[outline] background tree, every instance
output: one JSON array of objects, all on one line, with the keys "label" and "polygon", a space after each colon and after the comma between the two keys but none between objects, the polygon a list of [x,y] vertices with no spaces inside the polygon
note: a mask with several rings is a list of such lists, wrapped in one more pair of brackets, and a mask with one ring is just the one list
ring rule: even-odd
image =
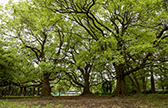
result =
[{"label": "background tree", "polygon": [[65,94],[71,87],[71,83],[68,81],[64,80],[60,80],[53,88],[54,89],[52,89],[54,93],[59,93],[59,97],[60,95],[61,94]]},{"label": "background tree", "polygon": [[5,42],[0,41],[0,77],[1,75],[0,80],[1,83],[0,84],[1,87],[6,86],[9,84],[12,84],[10,83],[14,82],[14,78],[15,76],[14,72],[15,62],[13,61],[17,61],[16,56],[12,53],[16,52],[13,50],[12,52],[12,49],[5,50],[2,48],[8,47],[3,43]]}]

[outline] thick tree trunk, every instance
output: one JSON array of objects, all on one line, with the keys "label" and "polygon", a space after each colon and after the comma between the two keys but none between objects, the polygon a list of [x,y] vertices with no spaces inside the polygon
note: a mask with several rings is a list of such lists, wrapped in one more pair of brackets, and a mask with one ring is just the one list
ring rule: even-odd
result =
[{"label": "thick tree trunk", "polygon": [[91,94],[92,94],[90,91],[89,85],[88,81],[86,82],[85,83],[84,89],[82,95]]},{"label": "thick tree trunk", "polygon": [[125,96],[129,95],[128,91],[127,90],[125,81],[124,70],[124,64],[119,64],[121,65],[116,65],[118,66],[114,65],[114,66],[116,70],[116,77],[117,81],[116,88],[115,96]]},{"label": "thick tree trunk", "polygon": [[117,82],[115,95],[118,96],[125,96],[129,95],[129,94],[125,85],[126,85],[125,81],[125,77],[122,76],[121,78],[121,76],[117,78]]},{"label": "thick tree trunk", "polygon": [[51,96],[51,90],[50,86],[49,77],[51,75],[47,74],[44,74],[42,80],[42,89],[41,96]]},{"label": "thick tree trunk", "polygon": [[155,93],[155,84],[154,79],[153,72],[151,72],[151,89],[152,93]]},{"label": "thick tree trunk", "polygon": [[87,95],[94,94],[90,92],[90,88],[89,85],[90,87],[89,78],[89,73],[86,73],[84,77],[85,77],[84,80],[85,80],[84,89],[82,95]]}]

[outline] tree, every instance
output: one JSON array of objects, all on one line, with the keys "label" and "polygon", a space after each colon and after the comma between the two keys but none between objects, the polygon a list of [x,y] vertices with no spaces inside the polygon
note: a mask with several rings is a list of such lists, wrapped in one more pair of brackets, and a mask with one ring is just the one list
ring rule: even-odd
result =
[{"label": "tree", "polygon": [[[70,38],[70,45],[69,43],[70,50],[69,48],[67,59],[65,59],[65,60],[67,64],[67,68],[65,71],[65,72],[69,78],[68,79],[71,83],[73,86],[77,87],[81,87],[83,88],[83,92],[82,95],[85,95],[92,94],[90,90],[90,87],[95,86],[102,83],[101,76],[101,74],[99,73],[96,65],[100,62],[98,62],[99,57],[96,57],[93,48],[92,49],[93,45],[92,42],[84,41],[82,41],[82,36],[80,33],[76,33],[80,35],[75,35]],[[80,31],[83,32],[85,31]],[[100,80],[97,80],[98,79]]]},{"label": "tree", "polygon": [[55,93],[59,93],[59,97],[62,92],[63,94],[69,90],[71,86],[70,82],[69,82],[65,80],[61,80],[57,83],[56,84],[53,88],[53,92]]},{"label": "tree", "polygon": [[[4,16],[1,24],[4,36],[15,38],[15,42],[19,43],[18,47],[28,53],[26,54],[29,58],[29,61],[33,61],[38,67],[40,75],[42,75],[42,95],[47,96],[51,94],[50,85],[50,76],[54,80],[60,71],[64,72],[69,76],[69,80],[75,85],[79,85],[84,88],[83,94],[90,94],[89,86],[96,82],[101,82],[100,80],[95,81],[96,78],[93,78],[92,75],[98,78],[104,76],[101,74],[105,71],[114,75],[115,75],[117,81],[116,88],[116,94],[114,95],[121,96],[129,95],[125,84],[125,77],[133,73],[139,73],[139,71],[160,63],[152,63],[155,62],[162,62],[160,58],[163,51],[167,52],[168,32],[167,10],[163,7],[164,3],[160,0],[135,0],[137,1],[129,0],[108,0],[104,1],[100,0],[51,0],[32,0],[28,1],[22,2],[7,7],[7,12],[10,13]],[[145,88],[146,81],[144,76],[142,76],[143,83]],[[98,67],[100,62],[102,69]]]},{"label": "tree", "polygon": [[150,58],[152,58],[152,54],[158,49],[159,44],[163,42],[162,40],[166,40],[168,27],[161,19],[167,19],[166,12],[162,8],[162,0],[146,0],[142,1],[142,0],[135,1],[131,0],[123,1],[113,0],[109,1],[109,0],[104,1],[100,0],[70,0],[72,1],[64,0],[59,0],[44,2],[43,6],[50,10],[54,13],[58,13],[66,14],[70,20],[75,22],[74,25],[78,25],[81,27],[80,30],[87,31],[88,35],[90,35],[85,38],[89,38],[97,42],[97,51],[101,51],[102,58],[104,57],[112,63],[115,69],[116,77],[117,81],[116,90],[116,95],[123,96],[129,94],[126,90],[125,83],[125,77],[130,74],[146,67],[151,63]]},{"label": "tree", "polygon": [[6,86],[12,83],[14,79],[14,68],[13,68],[15,64],[14,60],[15,62],[16,60],[15,55],[12,54],[13,52],[9,50],[5,50],[2,48],[6,46],[7,45],[3,44],[5,42],[0,41],[0,77],[1,75],[0,80],[1,84],[0,82],[0,87]]},{"label": "tree", "polygon": [[141,87],[137,77],[139,76],[134,74],[136,73],[133,73],[128,76],[131,82],[134,89],[133,90],[135,89],[137,93],[141,93]]},{"label": "tree", "polygon": [[19,2],[16,4],[9,4],[6,8],[6,13],[10,12],[9,13],[8,16],[3,17],[3,19],[1,23],[3,24],[3,36],[7,39],[11,39],[17,43],[16,45],[21,52],[24,53],[24,56],[27,56],[28,60],[29,61],[33,63],[37,68],[38,73],[41,77],[42,85],[42,91],[41,96],[50,96],[51,94],[50,81],[54,80],[55,79],[60,75],[61,65],[61,61],[65,56],[64,57],[64,52],[61,50],[65,49],[66,45],[65,40],[66,42],[66,34],[61,31],[66,28],[65,23],[62,17],[58,12],[57,16],[56,14],[52,14],[50,10],[42,9],[36,4],[34,2],[28,1],[22,1],[24,2]]},{"label": "tree", "polygon": [[10,96],[12,94],[15,88],[14,86],[17,86],[18,89],[18,86],[22,88],[33,86],[38,86],[42,84],[35,84],[34,80],[38,80],[38,76],[37,73],[35,77],[35,75],[32,75],[36,73],[35,70],[35,68],[33,64],[26,58],[24,58],[20,52],[18,55],[17,49],[12,47],[12,42],[6,42],[0,41],[1,43],[0,47],[1,45],[0,53],[1,51],[0,58],[0,87],[5,88],[3,87],[8,88],[8,92],[7,90],[6,94],[7,92]]}]

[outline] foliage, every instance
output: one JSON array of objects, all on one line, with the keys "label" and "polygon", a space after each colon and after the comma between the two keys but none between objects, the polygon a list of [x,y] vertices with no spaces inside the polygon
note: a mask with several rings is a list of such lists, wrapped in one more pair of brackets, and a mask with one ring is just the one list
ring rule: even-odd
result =
[{"label": "foliage", "polygon": [[[165,79],[164,80],[167,84],[167,55],[168,49],[167,41],[168,29],[167,2],[164,0],[120,0],[122,1],[114,0],[70,0],[72,1],[64,0],[29,0],[25,1],[21,1],[17,3],[8,3],[5,8],[1,8],[0,22],[1,40],[11,42],[11,46],[17,48],[14,55],[6,54],[5,50],[0,50],[2,53],[0,57],[9,62],[7,64],[3,61],[0,62],[3,67],[13,66],[13,70],[17,73],[8,74],[12,72],[2,70],[0,74],[6,74],[5,78],[13,80],[17,82],[21,81],[31,83],[33,78],[38,82],[43,82],[43,88],[45,84],[48,84],[48,90],[50,90],[50,82],[67,74],[66,80],[70,81],[73,86],[82,87],[89,93],[89,87],[101,84],[106,78],[112,80],[114,76],[117,80],[116,89],[116,93],[123,95],[127,95],[127,89],[132,90],[127,76],[134,73],[137,77],[141,76],[145,79],[149,75],[149,67],[152,67],[155,75],[160,76]],[[12,61],[16,60],[20,60],[20,63],[17,64]],[[14,48],[9,48],[8,50],[13,52]],[[19,77],[13,77],[13,75],[18,75]],[[16,58],[20,55],[20,59]],[[58,88],[63,89],[62,88],[58,86]]]},{"label": "foliage", "polygon": [[[80,60],[76,59],[77,63],[77,66],[82,66],[86,65],[82,62],[86,62],[87,60],[92,61],[91,57],[101,57],[102,62],[106,62],[109,61],[114,67],[116,75],[118,78],[118,80],[123,80],[122,78],[134,72],[139,72],[138,70],[148,67],[154,61],[159,61],[152,56],[154,53],[157,57],[162,52],[159,47],[166,44],[163,42],[166,41],[167,33],[168,28],[166,24],[167,20],[166,12],[162,8],[162,0],[147,0],[141,1],[143,0],[134,1],[130,0],[124,1],[116,1],[118,0],[109,1],[89,0],[82,3],[75,0],[69,2],[66,0],[59,1],[57,0],[54,3],[52,1],[45,5],[45,7],[53,11],[53,13],[66,13],[68,16],[70,21],[74,21],[74,27],[80,27],[81,32],[86,32],[87,35],[80,35],[81,39],[84,40],[84,46],[89,46],[89,52],[85,50],[79,52],[79,56]],[[122,88],[116,88],[119,90],[123,93]],[[73,31],[77,34],[80,33],[77,31]],[[81,42],[79,39],[77,42]],[[90,53],[95,55],[90,55]],[[88,47],[81,47],[84,48]]]},{"label": "foliage", "polygon": [[53,91],[55,93],[62,93],[63,94],[69,90],[71,86],[70,82],[69,82],[65,80],[62,80],[60,81],[54,86]]},{"label": "foliage", "polygon": [[[31,76],[21,80],[24,82],[31,82],[35,83],[36,82],[41,83],[47,81],[53,80],[58,77],[60,72],[62,68],[62,60],[65,56],[64,51],[66,51],[61,49],[66,49],[66,34],[61,31],[68,29],[64,26],[63,21],[62,15],[58,13],[57,15],[52,14],[50,10],[37,8],[39,6],[33,3],[34,2],[25,1],[21,1],[17,3],[13,3],[6,5],[6,9],[3,14],[5,15],[2,19],[1,26],[1,30],[5,31],[1,34],[3,40],[13,41],[13,46],[17,47],[17,50],[20,55],[24,57],[24,60],[30,61],[28,62],[32,64],[30,65],[32,66],[26,67],[27,63],[25,63],[25,61],[20,65],[25,65],[22,67],[22,71],[26,76]],[[25,74],[24,71],[30,71]],[[50,89],[49,86],[51,85],[48,85],[48,90]],[[45,84],[49,84],[48,82]],[[48,78],[47,80],[45,79]],[[45,85],[44,83],[43,86]]]},{"label": "foliage", "polygon": [[[22,80],[27,77],[25,77],[25,75],[20,71],[25,71],[21,69],[23,69],[23,63],[22,65],[23,61],[28,64],[28,61],[25,60],[17,54],[16,49],[17,48],[13,48],[8,45],[10,43],[6,42],[6,43],[1,41],[0,44],[1,42],[0,47],[1,45],[0,54],[0,74],[1,78],[0,80],[2,85],[0,86],[4,86],[6,85],[5,83],[9,84],[13,82],[17,82]],[[26,68],[26,65],[24,65],[24,68]],[[20,77],[23,76],[22,78]],[[26,74],[26,71],[25,72]]]}]

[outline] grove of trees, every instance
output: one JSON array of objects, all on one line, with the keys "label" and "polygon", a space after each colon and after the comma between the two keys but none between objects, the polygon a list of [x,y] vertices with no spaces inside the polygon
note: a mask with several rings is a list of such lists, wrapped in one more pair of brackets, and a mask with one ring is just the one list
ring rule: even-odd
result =
[{"label": "grove of trees", "polygon": [[150,88],[153,94],[157,84],[157,88],[168,89],[168,42],[168,2],[165,0],[24,0],[16,3],[10,2],[4,6],[0,7],[0,71],[0,87],[4,87],[8,85],[14,85],[22,88],[31,86],[36,87],[41,87],[41,96],[51,96],[51,91],[52,85],[57,85],[59,91],[61,91],[61,85],[63,86],[67,85],[66,90],[71,86],[81,88],[83,92],[82,95],[93,94],[94,90],[96,93],[96,88],[101,88],[101,83],[107,80],[116,82],[115,93],[116,96],[124,96],[129,95],[129,90],[136,90],[137,93],[146,92],[149,81]]}]

